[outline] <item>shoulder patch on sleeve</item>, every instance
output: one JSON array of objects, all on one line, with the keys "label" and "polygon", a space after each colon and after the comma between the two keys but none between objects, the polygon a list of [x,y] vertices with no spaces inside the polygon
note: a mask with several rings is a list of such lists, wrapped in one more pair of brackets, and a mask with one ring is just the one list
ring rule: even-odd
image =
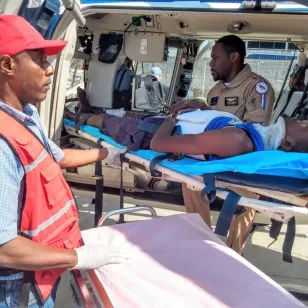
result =
[{"label": "shoulder patch on sleeve", "polygon": [[266,94],[268,92],[269,88],[267,84],[268,83],[263,82],[265,81],[261,81],[259,82],[255,85],[255,89],[258,94]]}]

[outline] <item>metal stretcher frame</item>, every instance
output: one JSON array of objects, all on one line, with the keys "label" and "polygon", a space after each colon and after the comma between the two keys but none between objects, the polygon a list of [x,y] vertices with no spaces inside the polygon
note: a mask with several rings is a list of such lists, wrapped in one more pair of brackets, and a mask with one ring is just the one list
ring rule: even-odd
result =
[{"label": "metal stretcher frame", "polygon": [[[245,190],[249,192],[265,196],[284,202],[289,204],[284,204],[280,203],[255,199],[243,196],[239,200],[238,204],[245,207],[252,208],[271,218],[281,221],[286,221],[295,216],[308,216],[308,208],[306,208],[308,200],[302,197],[290,193],[280,192],[273,190],[240,185],[217,180],[215,185],[218,187],[228,188],[232,190],[242,189],[242,193]],[[192,191],[200,191],[204,189],[205,185],[201,177],[197,177],[189,176],[156,164],[155,169],[161,173],[160,179],[183,183],[185,183]],[[150,170],[150,161],[128,152],[125,155],[125,161],[123,164],[123,168],[128,171],[136,173],[136,165],[133,171],[129,164],[130,161],[138,164],[144,167],[148,173]],[[78,132],[79,136],[97,143],[98,138],[92,136],[80,130]],[[225,201],[229,192],[217,190],[216,195]],[[112,146],[108,142],[102,141],[102,146]],[[144,174],[144,169],[139,171]]]}]

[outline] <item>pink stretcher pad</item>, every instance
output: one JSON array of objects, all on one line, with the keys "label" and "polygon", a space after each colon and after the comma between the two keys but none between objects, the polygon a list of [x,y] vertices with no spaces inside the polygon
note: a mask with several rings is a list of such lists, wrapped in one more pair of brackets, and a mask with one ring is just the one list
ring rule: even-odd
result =
[{"label": "pink stretcher pad", "polygon": [[131,253],[131,259],[121,264],[104,266],[94,271],[107,293],[114,307],[125,308],[153,307],[158,308],[174,307],[215,308],[225,307],[244,308],[277,307],[282,308],[301,307],[305,306],[271,279],[247,261],[225,245],[206,225],[198,214],[182,214],[167,217],[112,226],[96,228],[82,231],[82,235],[85,243],[110,243],[126,248]]}]

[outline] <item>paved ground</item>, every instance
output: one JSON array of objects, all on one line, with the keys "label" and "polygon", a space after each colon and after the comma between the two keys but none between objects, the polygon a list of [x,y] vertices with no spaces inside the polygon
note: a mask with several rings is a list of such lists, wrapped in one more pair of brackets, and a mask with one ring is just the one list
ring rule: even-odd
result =
[{"label": "paved ground", "polygon": [[[284,237],[285,225],[277,241],[273,243],[273,241],[268,235],[268,227],[258,227],[252,236],[249,238],[244,251],[244,257],[284,287],[290,290],[302,293],[308,293],[308,268],[307,264],[308,256],[308,225],[297,225],[296,239],[293,248],[293,264],[289,264],[282,261],[281,249]],[[79,207],[80,219],[80,225],[83,230],[93,226],[94,210],[94,206],[90,204],[91,199],[77,197],[77,202]],[[74,307],[69,281],[69,277],[66,273],[63,278],[60,285],[56,305],[57,308],[69,308]],[[145,212],[141,212],[124,216],[126,221],[140,220],[147,219],[151,219],[149,214]],[[183,208],[177,207],[177,211],[166,209],[155,208],[159,217],[177,214],[179,211],[183,211]],[[118,208],[118,201],[105,201],[104,206],[106,212]],[[113,216],[105,224],[114,224],[119,216]],[[126,208],[134,205],[125,204]],[[212,223],[215,224],[215,216]],[[308,306],[308,301],[307,303],[303,300]]]}]

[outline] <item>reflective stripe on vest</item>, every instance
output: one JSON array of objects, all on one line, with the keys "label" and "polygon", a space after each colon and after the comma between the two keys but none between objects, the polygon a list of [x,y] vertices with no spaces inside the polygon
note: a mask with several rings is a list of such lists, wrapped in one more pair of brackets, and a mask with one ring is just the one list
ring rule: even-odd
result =
[{"label": "reflective stripe on vest", "polygon": [[29,172],[30,171],[36,167],[38,167],[36,166],[48,156],[46,155],[49,155],[47,151],[44,149],[36,160],[31,163],[27,164],[29,165],[24,166],[25,172]]},{"label": "reflective stripe on vest", "polygon": [[40,224],[36,230],[26,230],[22,232],[30,237],[33,237],[38,236],[39,232],[40,232],[45,229],[52,224],[57,220],[65,213],[69,210],[71,206],[75,206],[75,201],[73,200],[71,200],[67,202],[67,203],[64,207],[53,216],[52,216],[47,220]]},{"label": "reflective stripe on vest", "polygon": [[[23,166],[25,171],[25,194],[24,203],[21,209],[21,220],[19,228],[21,235],[28,237],[33,241],[51,247],[70,249],[80,247],[81,243],[81,235],[78,223],[78,214],[74,199],[69,187],[64,178],[60,167],[49,154],[42,143],[37,136],[18,119],[5,110],[0,107],[0,136],[4,138]],[[34,274],[36,287],[42,301],[44,303],[50,294],[55,283],[58,278],[65,270],[59,269],[60,270],[39,271]]]}]

